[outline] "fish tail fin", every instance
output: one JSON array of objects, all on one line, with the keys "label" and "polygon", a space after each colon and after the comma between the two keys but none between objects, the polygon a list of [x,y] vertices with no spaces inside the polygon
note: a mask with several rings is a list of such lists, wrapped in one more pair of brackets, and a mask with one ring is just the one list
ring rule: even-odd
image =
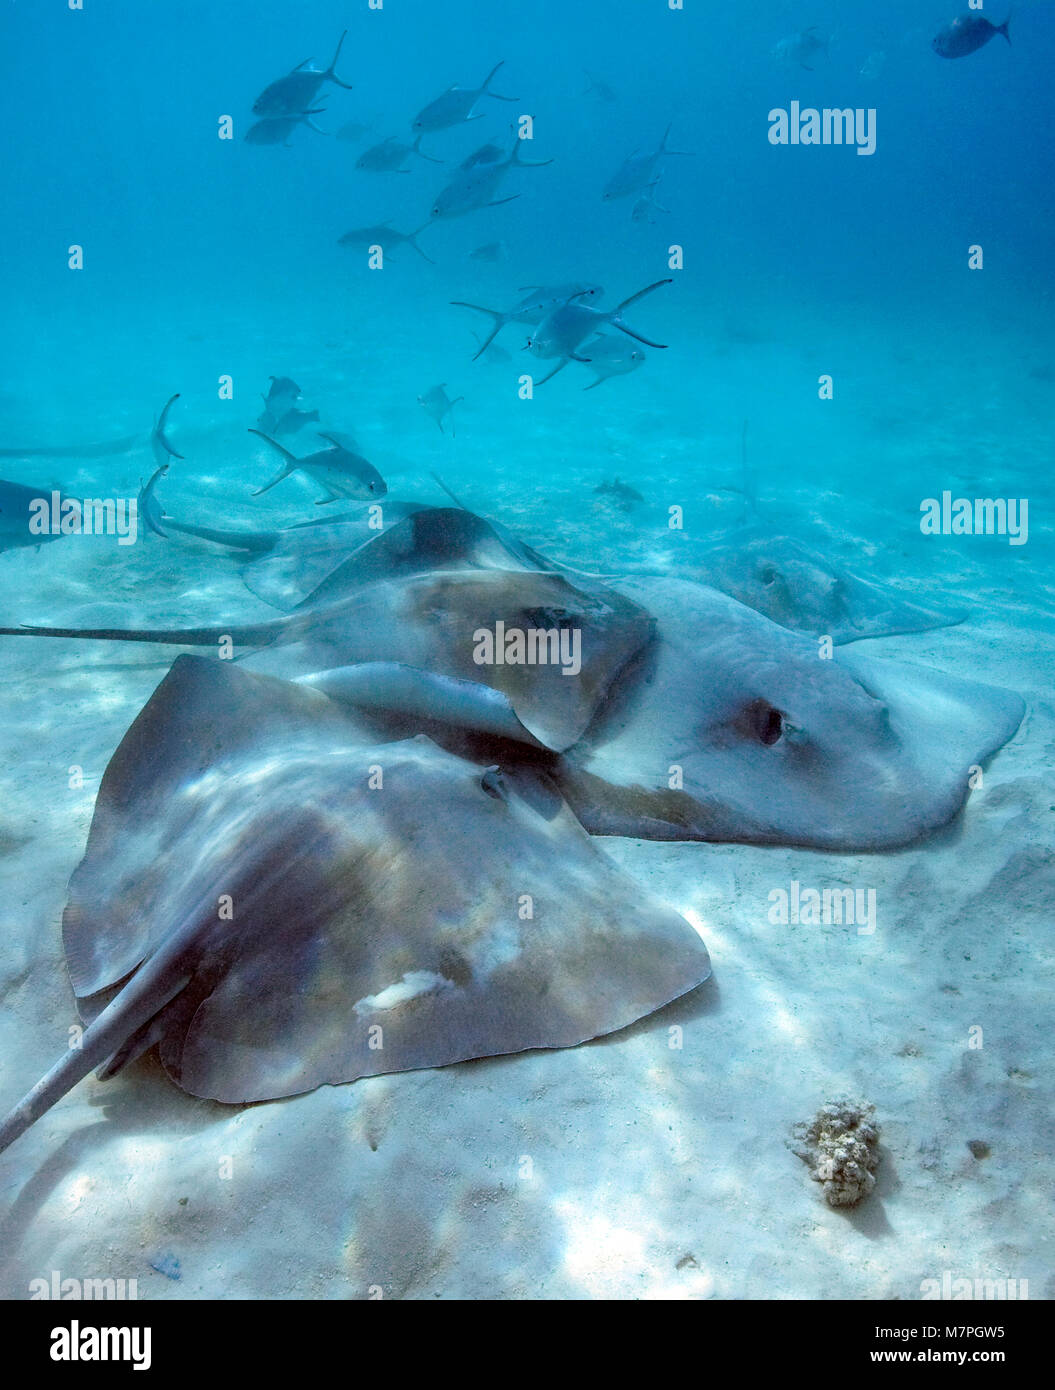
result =
[{"label": "fish tail fin", "polygon": [[340,38],[332,61],[324,76],[341,88],[348,90],[352,90],[352,84],[346,84],[337,77],[335,71],[336,64],[339,58],[344,41],[347,35],[347,29],[342,34]]},{"label": "fish tail fin", "polygon": [[438,264],[432,258],[428,256],[418,243],[416,239],[419,234],[428,227],[432,223],[425,223],[407,236],[408,243],[416,250],[418,254],[430,264],[434,265]]},{"label": "fish tail fin", "polygon": [[492,80],[501,67],[505,65],[502,59],[490,72],[481,87],[481,94],[485,93],[494,99],[510,102],[520,101],[520,97],[513,97],[503,96],[490,91],[489,85]]},{"label": "fish tail fin", "polygon": [[168,473],[169,464],[161,464],[155,471],[145,485],[141,486],[137,501],[138,510],[145,520],[148,530],[166,539],[168,535],[161,525],[164,514],[163,507],[155,497],[154,492],[158,479]]},{"label": "fish tail fin", "polygon": [[174,449],[165,436],[165,431],[171,406],[180,398],[180,393],[175,393],[166,403],[162,410],[154,433],[155,437],[162,446],[167,454],[183,461],[183,456]]},{"label": "fish tail fin", "polygon": [[521,146],[524,142],[518,136],[515,140],[512,152],[510,156],[510,164],[517,167],[529,168],[536,167],[543,167],[554,162],[552,157],[548,159],[540,161],[531,161],[521,158],[520,153]]},{"label": "fish tail fin", "polygon": [[463,301],[451,301],[452,306],[463,307],[468,307],[487,315],[494,320],[494,327],[472,358],[473,361],[477,360],[491,344],[501,329],[509,321],[506,315],[483,306]]},{"label": "fish tail fin", "polygon": [[259,430],[250,428],[248,432],[262,439],[280,454],[285,461],[284,467],[272,480],[256,491],[252,495],[257,496],[271,489],[299,468],[301,462],[280,444],[268,435]]},{"label": "fish tail fin", "polygon": [[1011,44],[1009,32],[1009,25],[1014,12],[1013,9],[1002,24],[997,26],[997,32],[1002,34],[1009,45]]},{"label": "fish tail fin", "polygon": [[613,320],[627,307],[666,284],[672,283],[673,277],[667,277],[646,287],[623,301],[612,311]]},{"label": "fish tail fin", "polygon": [[425,132],[420,132],[411,147],[411,152],[417,155],[426,161],[441,164],[446,162],[428,155],[421,150],[421,142]]}]

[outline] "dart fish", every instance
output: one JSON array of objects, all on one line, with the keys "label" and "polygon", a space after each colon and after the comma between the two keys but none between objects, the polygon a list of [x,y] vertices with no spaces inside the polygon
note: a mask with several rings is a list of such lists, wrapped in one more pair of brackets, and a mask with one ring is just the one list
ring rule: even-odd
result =
[{"label": "dart fish", "polygon": [[661,176],[663,160],[671,156],[691,157],[691,152],[671,150],[666,146],[671,127],[668,123],[658,148],[650,154],[634,154],[627,158],[609,181],[602,194],[602,199],[608,201],[643,193],[654,186]]},{"label": "dart fish", "polygon": [[368,172],[410,172],[403,167],[408,156],[415,155],[429,162],[440,163],[444,162],[423,153],[420,148],[421,136],[420,134],[410,146],[395,137],[389,137],[365,151],[356,162],[356,169]]},{"label": "dart fish", "polygon": [[520,148],[523,142],[518,137],[508,158],[497,160],[479,160],[467,168],[463,165],[458,174],[437,196],[430,215],[433,220],[452,218],[485,208],[510,202],[521,195],[516,194],[506,198],[497,199],[495,195],[509,169],[543,167],[553,160],[529,161],[520,158]]},{"label": "dart fish", "polygon": [[314,108],[293,116],[261,119],[249,128],[244,137],[247,143],[264,146],[283,145],[289,147],[289,137],[300,123],[321,134],[328,134],[310,119],[312,115],[320,114],[323,108]]},{"label": "dart fish", "polygon": [[534,335],[528,340],[527,348],[536,358],[559,358],[558,365],[535,385],[540,385],[549,380],[572,360],[589,363],[590,357],[579,348],[592,333],[598,333],[606,324],[649,346],[664,349],[666,345],[647,339],[628,326],[622,318],[622,310],[672,280],[668,277],[634,294],[609,311],[602,312],[580,302],[580,296],[575,296],[551,312],[539,325]]},{"label": "dart fish", "polygon": [[315,504],[322,505],[344,498],[361,501],[381,499],[387,492],[387,486],[378,471],[364,458],[344,445],[337,435],[318,432],[332,447],[299,459],[262,431],[250,428],[251,433],[262,439],[282,456],[285,464],[277,475],[252,495],[258,496],[274,487],[294,472],[302,471],[326,489],[327,495]]},{"label": "dart fish", "polygon": [[452,414],[453,406],[465,398],[459,397],[452,400],[448,397],[446,390],[446,383],[441,383],[417,398],[429,416],[435,420],[441,433],[445,433],[443,425],[444,418],[451,417],[452,425],[452,439],[455,433]]},{"label": "dart fish", "polygon": [[504,63],[500,62],[494,67],[480,87],[476,89],[461,89],[455,85],[422,109],[413,120],[412,127],[417,132],[433,132],[453,127],[480,118],[474,109],[482,97],[487,96],[493,99],[514,103],[520,98],[502,96],[489,90],[489,84]]},{"label": "dart fish", "polygon": [[784,38],[775,45],[772,51],[773,56],[783,62],[794,63],[808,71],[814,71],[813,62],[820,53],[828,57],[830,38],[821,34],[817,25],[811,27],[801,32]]},{"label": "dart fish", "polygon": [[463,301],[450,301],[454,306],[471,308],[492,318],[495,326],[474,356],[473,361],[482,356],[502,328],[510,323],[536,325],[551,312],[571,298],[584,302],[597,300],[604,294],[601,286],[579,283],[573,283],[549,287],[525,287],[531,292],[508,312],[496,311],[483,306]]},{"label": "dart fish", "polygon": [[985,46],[998,34],[1002,34],[1010,45],[1009,29],[1010,15],[1001,25],[995,25],[982,15],[966,13],[959,16],[937,35],[933,41],[932,48],[940,56],[950,59],[966,56]]},{"label": "dart fish", "polygon": [[354,249],[367,249],[376,245],[381,247],[383,251],[390,251],[393,247],[408,244],[424,259],[431,264],[436,264],[418,244],[416,238],[430,224],[427,223],[408,234],[401,233],[386,223],[351,230],[338,239],[338,245]]},{"label": "dart fish", "polygon": [[309,108],[324,83],[330,82],[346,90],[351,90],[351,84],[344,83],[336,76],[335,69],[347,31],[343,31],[330,66],[324,71],[309,67],[310,59],[306,59],[285,76],[271,83],[254,102],[252,110],[257,116],[278,117],[298,116]]},{"label": "dart fish", "polygon": [[482,245],[469,253],[468,259],[482,263],[497,263],[505,259],[507,255],[507,249],[504,241],[497,241]]},{"label": "dart fish", "polygon": [[610,378],[632,372],[642,365],[646,356],[643,350],[622,338],[608,334],[602,334],[583,348],[583,355],[588,357],[591,368],[597,374],[595,380],[583,389],[592,390]]}]

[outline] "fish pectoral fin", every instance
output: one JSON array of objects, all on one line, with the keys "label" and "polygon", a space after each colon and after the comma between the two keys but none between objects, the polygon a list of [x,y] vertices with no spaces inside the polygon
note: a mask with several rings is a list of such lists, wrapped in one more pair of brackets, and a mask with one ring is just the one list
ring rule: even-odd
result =
[{"label": "fish pectoral fin", "polygon": [[550,380],[566,366],[570,358],[564,357],[552,371],[535,383],[535,385],[539,386]]},{"label": "fish pectoral fin", "polygon": [[580,355],[576,353],[569,354],[570,359],[581,363],[588,364],[592,362],[591,358]]},{"label": "fish pectoral fin", "polygon": [[617,319],[610,320],[613,327],[617,328],[628,336],[645,345],[660,349],[664,349],[670,346],[650,340],[633,330]]},{"label": "fish pectoral fin", "polygon": [[517,194],[507,198],[493,201],[484,205],[488,207],[493,207],[502,205],[515,200],[522,195]]}]

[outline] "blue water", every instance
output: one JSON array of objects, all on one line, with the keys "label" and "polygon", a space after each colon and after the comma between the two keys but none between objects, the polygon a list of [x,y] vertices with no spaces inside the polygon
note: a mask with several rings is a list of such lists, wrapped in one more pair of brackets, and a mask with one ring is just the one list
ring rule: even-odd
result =
[{"label": "blue water", "polygon": [[[902,925],[920,923],[922,965],[899,935],[893,956],[858,958],[863,1024],[843,1000],[838,962],[782,981],[768,954],[754,956],[731,906],[746,884],[783,883],[766,850],[613,844],[610,852],[698,922],[738,1007],[739,968],[756,1016],[734,1013],[741,1054],[766,1019],[754,1066],[739,1060],[741,1111],[711,1117],[710,1198],[728,1204],[730,1229],[689,1237],[691,1203],[664,1168],[656,1179],[656,1228],[639,1209],[606,1213],[602,1183],[582,1156],[549,1194],[568,1244],[540,1273],[529,1254],[536,1217],[507,1229],[462,1212],[469,1233],[445,1275],[391,1280],[410,1296],[482,1294],[479,1251],[512,1232],[508,1295],[637,1296],[635,1231],[672,1280],[691,1245],[708,1291],[747,1297],[913,1297],[946,1257],[973,1277],[1004,1261],[1041,1288],[1031,1235],[1042,1200],[987,1189],[965,1158],[943,1173],[948,1208],[908,1177],[901,1229],[983,1231],[942,1256],[937,1234],[878,1257],[873,1284],[841,1227],[784,1266],[782,1246],[800,1218],[742,1163],[752,1098],[774,1068],[797,1102],[796,1063],[772,1060],[802,1039],[832,1039],[829,1066],[836,1089],[868,1079],[859,1049],[871,1027],[880,1114],[901,1116],[899,1165],[946,1144],[941,1095],[960,1080],[959,1035],[977,1019],[939,992],[996,923],[1041,934],[1047,897],[1015,898],[1022,865],[1044,864],[1051,739],[1055,302],[1052,275],[1055,8],[1030,2],[979,52],[951,62],[935,55],[932,37],[954,16],[951,0],[752,5],[663,0],[9,0],[0,11],[0,477],[73,495],[134,497],[155,467],[147,436],[174,392],[170,437],[183,458],[163,480],[164,505],[201,526],[272,528],[317,518],[318,488],[298,477],[261,496],[276,460],[249,434],[271,375],[293,377],[323,427],[352,433],[396,498],[443,503],[435,473],[472,508],[552,557],[597,573],[624,569],[693,575],[686,548],[730,531],[747,511],[837,562],[925,600],[969,607],[967,626],[899,639],[890,653],[1021,690],[1038,720],[1014,751],[990,836],[856,869],[830,856],[825,872],[875,875]],[[0,654],[5,735],[0,857],[10,859],[1,912],[19,1079],[55,1050],[54,1026],[70,1012],[56,926],[106,761],[173,653],[135,648],[129,657],[11,643]],[[61,544],[0,554],[0,621],[152,626],[268,617],[234,562],[206,546],[142,536],[135,546]],[[222,1238],[228,1189],[208,1186],[207,1216],[187,1237],[156,1214],[190,1184],[157,1139],[155,1185],[138,1188],[136,1217],[150,1231],[148,1248],[180,1249],[179,1294],[355,1296],[376,1276],[339,1221],[317,1259],[310,1218],[283,1252],[289,1287],[265,1256],[270,1236]],[[582,362],[526,393],[549,368],[524,350],[531,326],[510,324],[497,336],[505,357],[472,362],[488,320],[452,300],[508,309],[532,285],[601,285],[603,309],[671,278],[626,313],[654,341],[633,372],[585,392],[593,374]],[[990,1102],[954,1104],[956,1154],[1008,1116],[1015,1138],[1014,1087],[1033,1087],[1046,986],[1002,946],[974,978],[1009,979],[1022,1029],[1003,1032]],[[86,1200],[73,1159],[36,1236],[20,1210],[6,1229],[8,1297],[65,1258],[71,1277],[99,1271],[95,1225],[62,1224]],[[326,85],[318,125],[258,147],[245,139],[261,89],[309,55],[325,68],[345,28],[337,70],[352,91]],[[500,60],[493,90],[471,124],[426,135],[405,173],[358,172],[354,162],[452,84],[476,87]],[[436,194],[486,142],[513,149],[512,123],[530,117],[523,155],[546,168],[510,170],[497,196],[515,201],[428,225]],[[955,495],[1030,499],[1030,538],[921,536],[920,500]],[[876,148],[773,146],[768,128],[775,107],[875,110]],[[416,1152],[391,1200],[401,1213],[401,1250],[443,1246],[448,1210],[429,1156]],[[602,190],[630,154],[672,146],[654,195],[662,210],[635,219],[636,196],[605,201]],[[278,1196],[256,1188],[246,1210],[284,1199],[305,1162],[274,1106],[260,1122],[271,1137],[253,1181],[273,1169]],[[418,229],[429,263],[408,246],[385,246],[383,269],[337,243],[352,228]],[[816,24],[827,44],[810,71],[773,50]],[[908,1074],[902,1020],[922,1018],[932,1070]],[[444,1098],[465,1086],[476,1114],[491,1107],[486,1072],[434,1083]],[[594,1122],[614,1147],[640,1099],[614,1087],[613,1118]],[[441,382],[459,401],[442,433],[417,398]],[[115,1121],[122,1160],[152,1128],[127,1109]],[[1023,1120],[1020,1150],[1001,1171],[1013,1187],[1039,1139]],[[736,1273],[722,1272],[741,1237],[774,1223]],[[596,492],[617,476],[642,496],[625,511]],[[664,1094],[648,1118],[687,1122],[688,1104]],[[137,436],[123,453],[78,456],[77,445]],[[801,1067],[826,1099],[820,1041]],[[378,1134],[387,1133],[395,1089],[376,1092]],[[653,1169],[626,1167],[626,1188],[652,1192]],[[605,1249],[617,1272],[600,1278],[583,1251]],[[300,454],[320,446],[310,427],[284,443]],[[162,1081],[153,1103],[184,1124]],[[66,796],[66,768],[87,769],[87,782]],[[475,248],[502,241],[495,263],[470,258]],[[336,138],[345,122],[369,126],[359,141]],[[124,1192],[108,1188],[99,1201],[123,1214]],[[348,1100],[318,1102],[334,1127]],[[140,1226],[123,1231],[124,1249],[140,1248]],[[970,247],[983,248],[984,269],[969,268]]]}]

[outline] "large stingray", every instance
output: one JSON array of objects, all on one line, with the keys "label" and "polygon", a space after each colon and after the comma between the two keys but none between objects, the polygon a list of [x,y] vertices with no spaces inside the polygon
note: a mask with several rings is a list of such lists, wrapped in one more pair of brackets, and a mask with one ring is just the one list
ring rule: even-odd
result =
[{"label": "large stingray", "polygon": [[102,781],[84,859],[72,877],[63,928],[69,974],[87,1027],[79,1049],[69,1050],[0,1125],[2,1150],[95,1066],[109,1076],[156,1043],[170,1076],[192,1094],[232,1103],[288,1096],[330,1083],[528,1049],[570,1046],[623,1027],[698,985],[710,974],[707,953],[694,928],[628,878],[594,847],[545,775],[529,769],[484,772],[419,736],[397,743],[375,743],[320,693],[202,657],[179,657],[114,754]]},{"label": "large stingray", "polygon": [[[458,509],[437,509],[412,515],[355,552],[290,616],[249,626],[138,630],[22,628],[0,632],[213,645],[225,635],[254,652],[246,664],[280,676],[311,679],[321,690],[354,706],[389,713],[431,734],[435,723],[524,744],[524,757],[563,753],[554,770],[583,824],[593,833],[794,844],[844,850],[871,850],[908,844],[950,821],[967,799],[969,770],[1013,736],[1024,711],[1018,696],[921,668],[844,653],[825,661],[817,643],[702,585],[673,579],[601,581],[558,569],[487,522]],[[477,665],[474,636],[499,625],[581,635],[582,663],[577,675],[558,663]]]},{"label": "large stingray", "polygon": [[919,631],[957,624],[967,617],[964,610],[947,610],[906,598],[896,590],[837,568],[823,554],[790,537],[759,527],[748,527],[691,552],[686,568],[702,583],[712,586],[791,630],[830,636],[837,645],[865,638]]},{"label": "large stingray", "polygon": [[651,612],[658,636],[624,673],[592,727],[561,761],[558,782],[583,824],[594,834],[791,844],[834,850],[883,850],[911,843],[950,821],[967,800],[970,771],[1014,735],[1025,705],[1017,694],[921,667],[842,651],[822,660],[815,640],[790,632],[719,592],[691,582],[668,578],[619,581],[618,591]]},{"label": "large stingray", "polygon": [[[357,550],[288,616],[255,624],[184,629],[0,629],[4,634],[100,638],[216,647],[226,637],[242,648],[262,648],[247,661],[253,668],[291,679],[341,669],[345,678],[329,687],[346,698],[426,716],[433,705],[443,708],[449,721],[556,751],[570,747],[584,732],[620,670],[652,635],[649,614],[598,581],[561,572],[500,528],[460,508],[436,508],[414,513]],[[556,662],[479,664],[476,633],[499,631],[499,623],[506,630],[581,634],[581,668],[570,675]]]}]

